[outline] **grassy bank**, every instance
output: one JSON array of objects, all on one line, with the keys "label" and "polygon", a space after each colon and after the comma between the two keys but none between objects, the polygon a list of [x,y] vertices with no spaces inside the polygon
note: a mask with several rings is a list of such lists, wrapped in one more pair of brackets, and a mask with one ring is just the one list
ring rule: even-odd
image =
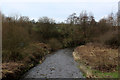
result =
[{"label": "grassy bank", "polygon": [[[16,56],[14,55],[16,59],[13,59],[17,61],[15,61],[11,60],[10,62],[10,57],[9,59],[8,57],[9,61],[8,63],[6,58],[5,60],[3,56],[4,61],[2,65],[2,71],[3,75],[2,75],[4,80],[17,80],[27,71],[31,68],[35,66],[37,64],[43,63],[42,62],[44,59],[46,55],[50,53],[50,49],[46,44],[42,43],[33,43],[27,46],[23,49],[22,50],[19,54],[19,56],[20,54],[22,58],[20,59],[17,54]],[[9,57],[11,56],[7,56]]]},{"label": "grassy bank", "polygon": [[84,74],[84,76],[86,76],[88,78],[118,78],[118,51],[117,49],[105,48],[105,47],[101,45],[101,46],[91,44],[87,44],[87,45],[80,46],[75,49],[73,53],[74,59],[80,64],[79,67]]}]

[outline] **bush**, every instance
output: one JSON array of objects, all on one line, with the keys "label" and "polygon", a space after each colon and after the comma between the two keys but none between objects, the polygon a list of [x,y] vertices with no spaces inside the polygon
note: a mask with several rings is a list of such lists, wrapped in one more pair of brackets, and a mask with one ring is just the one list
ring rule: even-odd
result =
[{"label": "bush", "polygon": [[62,48],[62,46],[61,42],[54,38],[53,38],[48,41],[48,45],[49,45],[52,51]]},{"label": "bush", "polygon": [[118,48],[120,46],[120,42],[118,38],[118,34],[114,36],[108,40],[105,41],[105,44],[108,45],[113,48]]},{"label": "bush", "polygon": [[16,20],[12,17],[3,17],[2,20],[3,18],[2,25],[3,23],[2,27],[3,25],[2,34],[2,45],[3,55],[2,53],[3,58],[3,62],[6,61],[19,61],[23,59],[23,54],[21,52],[23,48],[29,44],[30,40],[30,33],[29,35],[30,30],[28,30],[28,25],[30,25],[26,23],[29,23],[23,20],[23,21]]},{"label": "bush", "polygon": [[7,51],[5,50],[1,53],[3,54],[2,57],[3,62],[7,62],[14,61],[14,62],[23,60],[23,54],[21,54],[21,51],[17,50],[19,51]]},{"label": "bush", "polygon": [[106,48],[102,46],[100,48],[100,44],[98,47],[98,44],[88,44],[86,45],[80,46],[75,49],[73,55],[75,59],[75,60],[79,60],[80,62],[81,63],[87,66],[89,66],[93,69],[99,70],[104,72],[108,72],[116,70],[116,69],[118,65],[118,51],[119,50],[115,49]]}]

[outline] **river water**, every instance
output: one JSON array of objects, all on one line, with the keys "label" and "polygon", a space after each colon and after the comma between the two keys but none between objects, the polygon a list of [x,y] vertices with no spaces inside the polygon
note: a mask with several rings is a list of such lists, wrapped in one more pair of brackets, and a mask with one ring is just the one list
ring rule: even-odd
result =
[{"label": "river water", "polygon": [[82,74],[79,68],[77,67],[78,65],[74,60],[72,55],[73,49],[61,49],[63,50],[59,50],[55,52],[53,53],[55,54],[48,55],[43,63],[38,65],[30,70],[24,75],[24,79],[27,78],[83,78]]}]

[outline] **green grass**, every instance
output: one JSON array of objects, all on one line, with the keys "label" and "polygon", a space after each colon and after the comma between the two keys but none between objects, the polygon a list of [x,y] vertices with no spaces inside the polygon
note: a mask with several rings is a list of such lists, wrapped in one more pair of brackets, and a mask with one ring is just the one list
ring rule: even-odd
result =
[{"label": "green grass", "polygon": [[112,72],[103,72],[96,70],[95,71],[94,69],[93,74],[100,78],[118,78],[118,71]]},{"label": "green grass", "polygon": [[[118,73],[118,67],[116,67],[116,71],[112,72],[104,72],[97,70],[91,69],[90,66],[85,66],[88,72],[89,70],[93,72],[91,73],[96,76],[98,77],[96,78],[118,78],[119,74]],[[80,63],[84,63],[83,64],[85,63],[79,61],[78,59],[76,62]],[[83,76],[86,77],[87,76],[83,71]],[[78,67],[81,66],[80,64]]]}]

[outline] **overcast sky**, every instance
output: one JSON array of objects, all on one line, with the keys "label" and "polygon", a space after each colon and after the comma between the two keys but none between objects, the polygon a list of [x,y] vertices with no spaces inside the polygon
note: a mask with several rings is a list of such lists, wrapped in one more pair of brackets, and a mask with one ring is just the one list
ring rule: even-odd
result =
[{"label": "overcast sky", "polygon": [[40,17],[46,16],[54,19],[58,22],[60,22],[66,20],[69,15],[73,13],[77,13],[78,15],[81,11],[85,10],[89,13],[93,13],[95,17],[96,20],[98,20],[105,16],[106,16],[111,13],[111,12],[116,13],[118,9],[118,1],[120,0],[0,0],[0,9],[4,15],[5,14],[7,16],[12,16],[17,14],[18,15],[27,16],[31,18],[29,19],[33,19],[37,20]]}]

